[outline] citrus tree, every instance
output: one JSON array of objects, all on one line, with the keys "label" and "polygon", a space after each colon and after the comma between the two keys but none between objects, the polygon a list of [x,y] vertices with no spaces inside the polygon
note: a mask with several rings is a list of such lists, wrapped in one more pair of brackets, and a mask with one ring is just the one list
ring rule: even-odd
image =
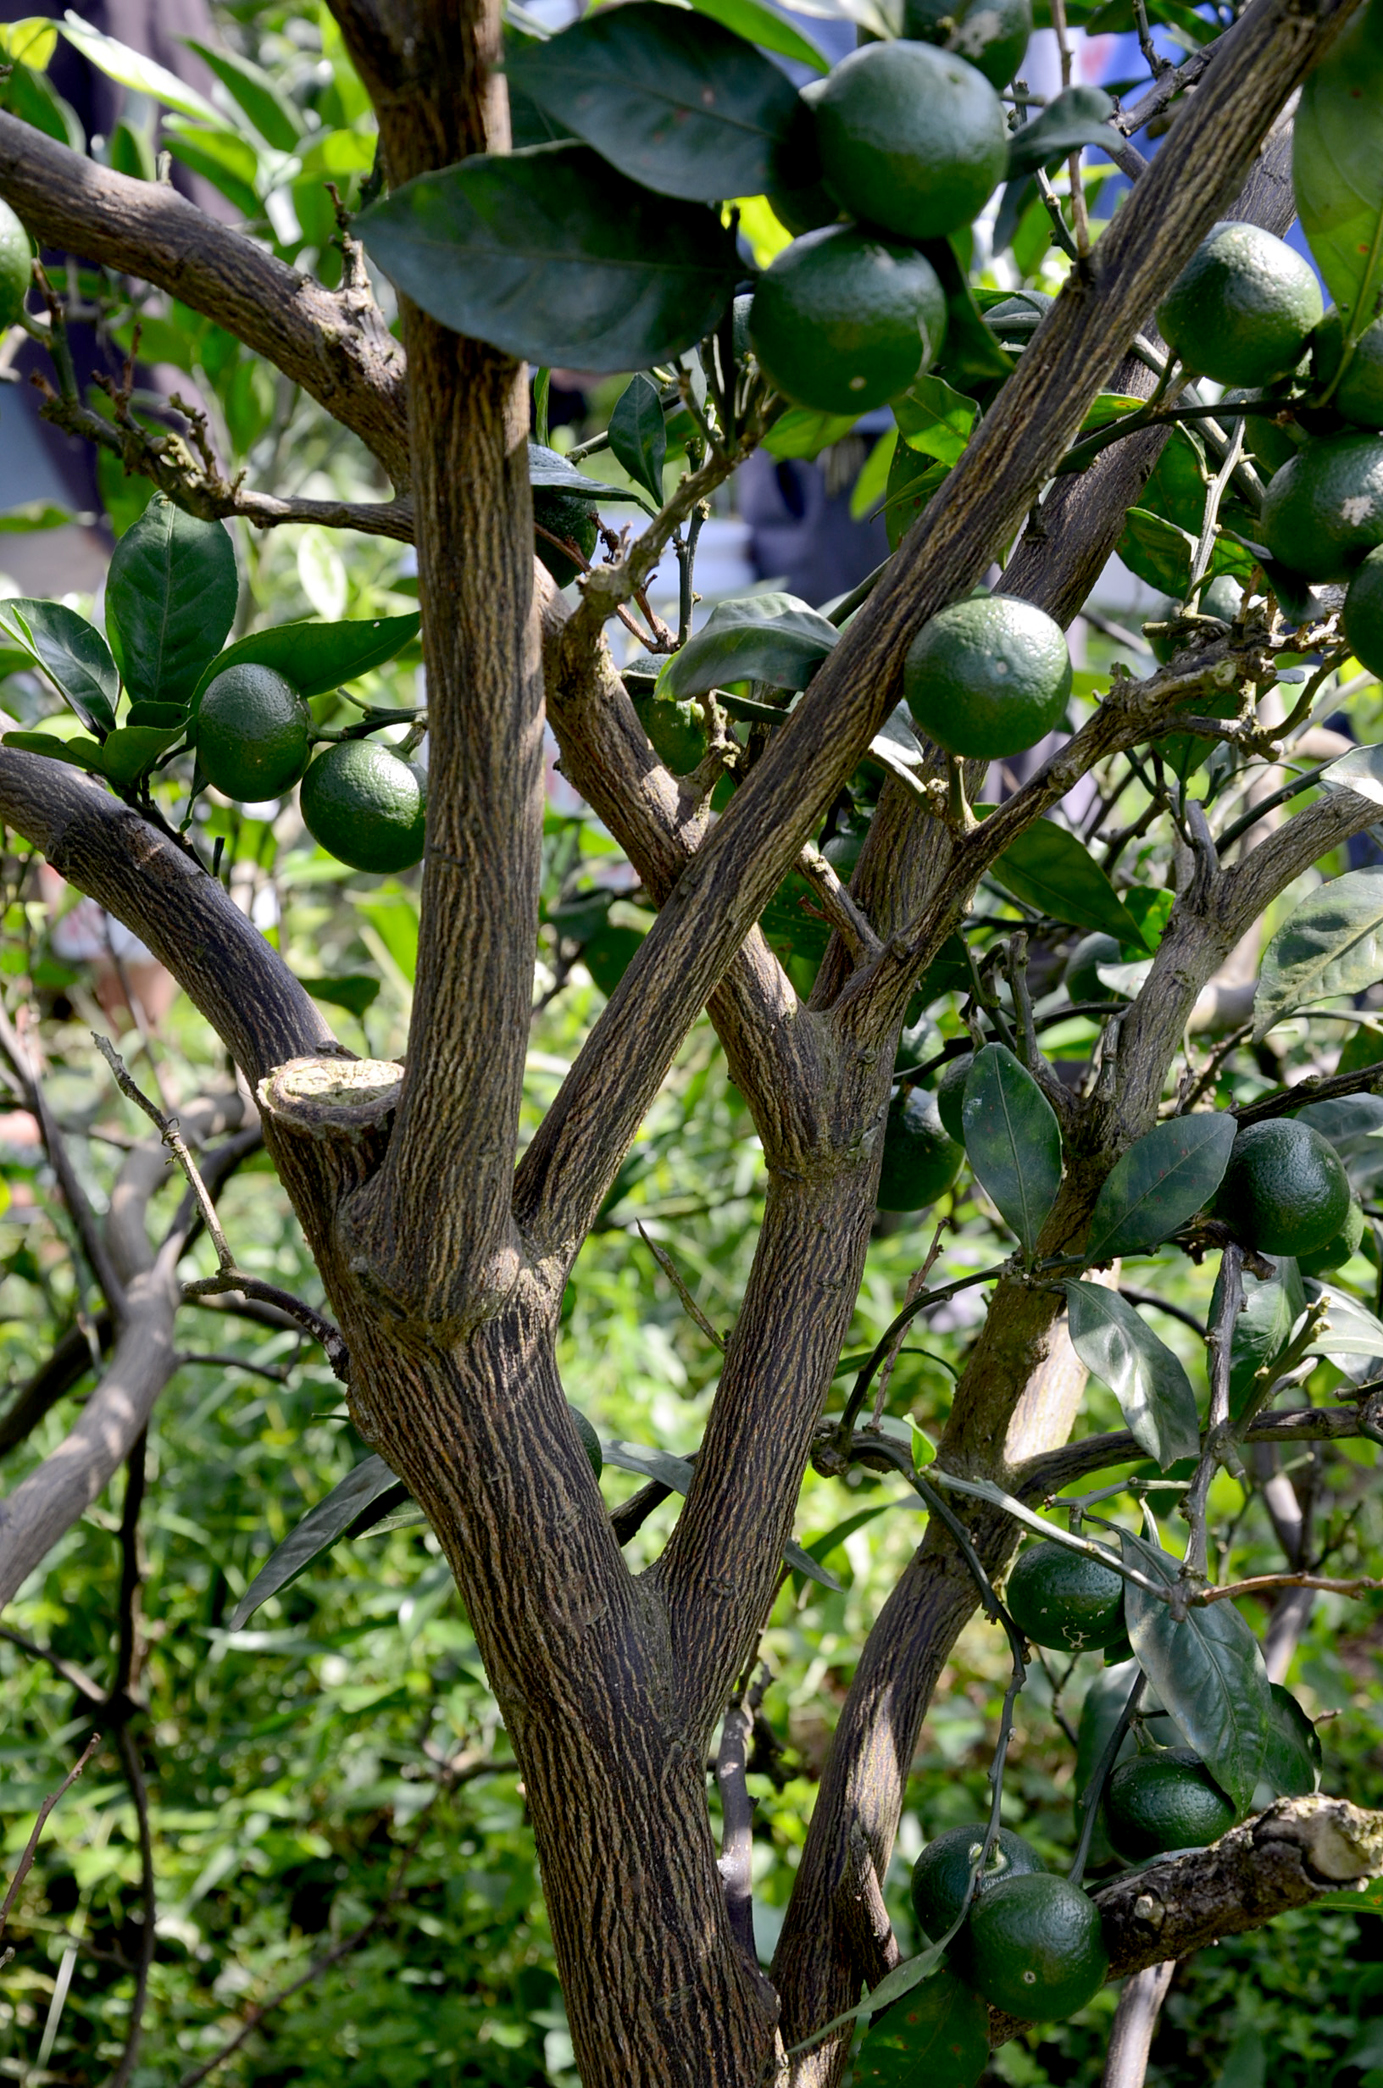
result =
[{"label": "citrus tree", "polygon": [[[757,0],[609,7],[548,38],[524,12],[341,1],[319,27],[341,58],[315,115],[242,51],[212,51],[218,107],[72,18],[62,33],[165,115],[83,156],[45,72],[52,30],[14,29],[0,134],[8,318],[44,344],[47,417],[98,446],[118,540],[99,626],[63,600],[6,600],[7,666],[51,694],[0,751],[0,812],[11,832],[147,944],[222,1039],[244,1084],[199,1104],[201,1159],[120,1062],[112,1070],[187,1169],[188,1202],[154,1254],[93,1217],[19,1027],[0,1034],[104,1302],[109,1362],[69,1435],[8,1494],[0,1527],[0,1597],[8,1601],[132,1453],[172,1366],[179,1308],[211,1296],[299,1327],[328,1357],[370,1454],[279,1549],[236,1607],[237,1626],[332,1543],[412,1496],[450,1563],[522,1776],[579,2070],[595,2083],[836,2081],[916,2075],[969,2084],[1022,2020],[1062,2018],[1126,1976],[1115,2042],[1128,2081],[1173,1960],[1383,1870],[1378,1819],[1318,1790],[1315,1728],[1282,1686],[1305,1594],[1363,1595],[1284,1514],[1283,1446],[1338,1441],[1371,1466],[1383,1330],[1356,1286],[1373,1284],[1380,884],[1344,852],[1377,821],[1383,774],[1367,734],[1383,659],[1383,13],[1330,0],[1257,0],[1232,23],[1171,11],[1194,52],[1154,76],[1128,105],[1071,85],[1039,112],[1021,81],[1026,9],[862,15],[862,46],[835,67]],[[576,1263],[703,1008],[762,1145],[764,1218],[695,1456],[607,1443],[565,1401],[556,1355]],[[792,1542],[807,1466],[830,1479],[879,1474],[928,1509],[927,1531],[874,1620],[838,1720],[771,1968],[754,1953],[749,1776],[760,1640],[777,1603],[845,1539]],[[823,612],[776,593],[726,602],[695,626],[696,545],[714,495],[755,447],[811,455],[887,403],[898,433],[870,464],[895,548],[877,573]],[[232,895],[235,858],[290,792],[324,856],[365,874],[422,873],[412,1024],[401,1061],[354,1056],[324,1020],[346,982],[298,979]],[[928,1845],[912,1880],[918,1949],[903,1958],[882,1890],[921,1726],[958,1634],[979,1605],[1012,1650],[988,1816]],[[416,545],[418,616],[238,624],[232,525],[371,534]],[[1068,1876],[1000,1826],[1005,1750],[1035,1649],[1106,1657],[1081,1713]],[[253,1110],[320,1277],[331,1316],[245,1271],[215,1211]],[[612,887],[557,878],[544,820],[544,719],[566,778],[618,844],[655,919],[646,934],[608,918]],[[889,1372],[913,1325],[985,1288],[937,1442],[887,1411]],[[284,490],[274,371],[371,459],[377,498]],[[538,955],[549,1000],[582,960],[605,1005],[537,1123],[523,1114]],[[1102,672],[1074,675],[1066,637],[1114,549],[1169,600]],[[883,1337],[840,1369],[879,1212],[941,1220]],[[631,374],[599,439],[615,484],[543,441],[552,368]],[[1129,1270],[1219,1260],[1201,1346],[1205,1400]],[[1253,1460],[1287,1556],[1261,1573],[1215,1515],[1217,1475]],[[139,355],[189,363],[205,388],[171,437],[135,388]],[[67,329],[92,320],[129,353],[125,376],[82,394]],[[247,229],[203,215],[159,175],[165,150],[221,188]],[[622,1552],[669,1494],[686,1494],[667,1545],[637,1576]],[[426,702],[381,701],[379,675],[421,637]],[[1131,182],[1108,222],[1090,218],[1087,147]],[[676,629],[653,612],[647,584],[669,550],[682,578]],[[105,1706],[136,1786],[127,1661]],[[648,1480],[610,1512],[598,1482],[606,1455]],[[1118,1400],[1123,1430],[1090,1430],[1086,1372]],[[1283,235],[1297,212],[1333,304]],[[76,1383],[74,1364],[26,1395],[31,1415]],[[185,1277],[199,1228],[216,1271]],[[819,75],[799,92],[773,55]]]}]

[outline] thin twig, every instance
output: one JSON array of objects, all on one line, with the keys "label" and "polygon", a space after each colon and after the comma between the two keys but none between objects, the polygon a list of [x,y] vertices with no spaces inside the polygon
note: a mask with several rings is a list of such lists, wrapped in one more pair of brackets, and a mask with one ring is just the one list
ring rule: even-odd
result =
[{"label": "thin twig", "polygon": [[1083,1812],[1080,1834],[1068,1877],[1070,1884],[1079,1885],[1083,1878],[1104,1787],[1114,1766],[1124,1739],[1147,1684],[1147,1675],[1140,1669],[1133,1683],[1117,1723],[1107,1742],[1088,1785],[1078,1801]]},{"label": "thin twig", "polygon": [[222,1269],[233,1267],[233,1256],[212,1200],[178,1127],[177,1119],[167,1115],[142,1092],[129,1073],[121,1056],[104,1036],[92,1031],[93,1040],[109,1066],[120,1090],[142,1110],[159,1131],[162,1141],[169,1149],[188,1182]]},{"label": "thin twig", "polygon": [[121,1721],[116,1730],[116,1741],[136,1814],[141,1858],[142,1931],[126,2042],[120,2059],[106,2084],[106,2088],[127,2088],[139,2056],[150,1973],[156,1946],[157,1905],[148,1800],[141,1767],[138,1746],[127,1722]]},{"label": "thin twig", "polygon": [[[102,1231],[73,1167],[66,1145],[49,1111],[40,1082],[19,1032],[0,1006],[0,1049],[13,1067],[23,1089],[26,1106],[38,1122],[40,1134],[62,1198],[78,1234],[82,1251],[117,1320],[123,1319],[128,1309],[124,1289],[105,1245]],[[99,1364],[99,1351],[92,1361]]]},{"label": "thin twig", "polygon": [[[905,1326],[898,1332],[881,1365],[869,1427],[876,1430],[880,1427],[889,1387],[906,1334]],[[949,1220],[943,1218],[936,1226],[931,1243],[923,1262],[910,1277],[905,1293],[904,1306],[912,1304],[925,1287],[927,1279],[938,1255]]]},{"label": "thin twig", "polygon": [[53,1809],[81,1774],[103,1739],[102,1733],[94,1732],[78,1760],[59,1787],[42,1802],[31,1834],[4,1900],[0,1904],[0,1935],[2,1935],[15,1902],[35,1858],[44,1826]]},{"label": "thin twig", "polygon": [[1208,1499],[1210,1487],[1221,1460],[1224,1433],[1229,1426],[1231,1354],[1234,1327],[1245,1300],[1242,1249],[1231,1243],[1223,1249],[1220,1274],[1221,1296],[1207,1336],[1210,1383],[1210,1398],[1205,1445],[1182,1510],[1191,1530],[1181,1574],[1185,1582],[1204,1577],[1208,1566]]},{"label": "thin twig", "polygon": [[57,1675],[92,1703],[105,1703],[105,1692],[84,1670],[53,1652],[6,1627],[0,1625],[0,1637],[31,1657],[41,1660],[51,1667]]},{"label": "thin twig", "polygon": [[1383,1579],[1364,1577],[1352,1579],[1338,1579],[1303,1572],[1256,1576],[1234,1583],[1205,1588],[1192,1597],[1192,1606],[1208,1606],[1215,1602],[1247,1595],[1251,1596],[1287,1588],[1307,1588],[1351,1597],[1383,1589]]},{"label": "thin twig", "polygon": [[675,1290],[685,1310],[716,1348],[723,1352],[726,1346],[725,1338],[717,1331],[698,1305],[669,1255],[648,1235],[642,1222],[637,1222],[637,1229],[645,1245]]}]

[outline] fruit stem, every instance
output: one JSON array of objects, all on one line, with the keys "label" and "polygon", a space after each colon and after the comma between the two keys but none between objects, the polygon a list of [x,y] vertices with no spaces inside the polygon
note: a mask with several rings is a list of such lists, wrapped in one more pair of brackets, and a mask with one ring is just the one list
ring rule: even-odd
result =
[{"label": "fruit stem", "polygon": [[948,754],[948,804],[947,813],[948,821],[956,825],[962,834],[973,832],[979,824],[968,803],[965,791],[963,763],[958,757]]}]

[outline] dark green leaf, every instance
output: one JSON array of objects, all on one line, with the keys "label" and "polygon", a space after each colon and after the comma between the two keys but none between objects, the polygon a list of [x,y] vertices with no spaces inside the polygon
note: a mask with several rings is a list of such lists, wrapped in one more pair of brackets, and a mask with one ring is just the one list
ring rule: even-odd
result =
[{"label": "dark green leaf", "polygon": [[186,721],[186,715],[181,705],[168,703],[140,702],[131,705],[125,719],[125,725],[133,727],[152,727],[171,731],[175,729],[181,730]]},{"label": "dark green leaf", "polygon": [[82,723],[100,739],[114,728],[119,679],[111,652],[101,634],[84,618],[58,601],[15,597],[0,603],[0,625],[30,653]]},{"label": "dark green leaf", "polygon": [[299,1522],[286,1539],[275,1549],[233,1611],[229,1628],[238,1632],[261,1605],[296,1579],[319,1557],[355,1527],[368,1512],[375,1522],[409,1498],[408,1490],[378,1456],[371,1455],[361,1463]]},{"label": "dark green leaf", "polygon": [[1383,18],[1376,6],[1362,7],[1304,83],[1293,129],[1293,178],[1301,226],[1335,304],[1348,319],[1373,317],[1373,300],[1383,279]]},{"label": "dark green leaf", "polygon": [[394,657],[418,632],[421,618],[416,613],[399,617],[357,619],[333,623],[302,622],[281,625],[252,634],[233,643],[208,663],[197,682],[194,700],[198,700],[210,681],[230,666],[244,661],[264,664],[277,670],[306,699],[323,694],[355,679]]},{"label": "dark green leaf", "polygon": [[944,942],[919,982],[918,994],[923,1006],[928,1006],[945,993],[968,990],[971,983],[971,973],[963,940],[958,934],[951,934]]},{"label": "dark green leaf", "polygon": [[[1298,1119],[1314,1128],[1333,1145],[1348,1173],[1352,1187],[1360,1193],[1370,1189],[1383,1173],[1383,1097],[1365,1093],[1309,1104],[1294,1113]],[[1371,1039],[1372,1053],[1377,1054],[1379,1046]],[[1349,1071],[1348,1066],[1336,1070]]]},{"label": "dark green leaf", "polygon": [[753,680],[788,689],[803,689],[823,658],[839,639],[840,633],[823,615],[792,595],[770,593],[724,601],[715,608],[703,627],[660,669],[657,695],[681,699],[707,691],[723,683]]},{"label": "dark green leaf", "polygon": [[1223,1177],[1236,1131],[1235,1119],[1226,1112],[1198,1112],[1159,1123],[1118,1159],[1097,1198],[1085,1254],[1091,1265],[1152,1248],[1175,1232],[1208,1203]]},{"label": "dark green leaf", "polygon": [[1019,1240],[1026,1260],[1031,1261],[1040,1232],[1056,1200],[1062,1173],[1060,1129],[1053,1111],[1035,1079],[1003,1045],[990,1044],[979,1052],[966,1080],[962,1113],[966,1154],[979,1181]]},{"label": "dark green leaf", "polygon": [[1013,135],[1009,149],[1008,180],[1021,180],[1085,147],[1097,146],[1112,156],[1123,142],[1109,127],[1108,120],[1116,108],[1110,97],[1097,87],[1080,85],[1063,89],[1039,115]]},{"label": "dark green leaf", "polygon": [[922,375],[892,405],[899,429],[909,449],[947,464],[954,464],[964,452],[978,409],[974,400],[955,390],[938,376]]},{"label": "dark green leaf", "polygon": [[1104,1286],[1072,1280],[1066,1283],[1070,1337],[1080,1361],[1114,1392],[1126,1424],[1139,1446],[1165,1471],[1179,1459],[1198,1455],[1200,1444],[1196,1397],[1179,1358],[1160,1340],[1129,1302]]},{"label": "dark green leaf", "polygon": [[97,775],[103,774],[102,745],[96,740],[78,736],[68,739],[38,732],[17,731],[4,733],[2,742],[5,746],[61,760]]},{"label": "dark green leaf", "polygon": [[[1166,1709],[1240,1812],[1247,1811],[1262,1768],[1274,1712],[1270,1686],[1256,1639],[1231,1601],[1191,1609],[1182,1623],[1174,1621],[1169,1606],[1129,1581],[1125,1586],[1125,1617],[1135,1654]],[[1180,1562],[1125,1530],[1120,1533],[1125,1562],[1170,1586],[1179,1578]]]},{"label": "dark green leaf", "polygon": [[1038,818],[1010,845],[990,868],[989,875],[1008,892],[1052,918],[1086,930],[1108,932],[1123,944],[1142,945],[1137,923],[1122,904],[1108,876],[1076,836],[1047,818]]},{"label": "dark green leaf", "polygon": [[[1230,1419],[1237,1420],[1246,1405],[1260,1369],[1268,1367],[1282,1353],[1307,1304],[1296,1261],[1290,1257],[1264,1257],[1274,1265],[1274,1276],[1262,1281],[1246,1270],[1243,1275],[1245,1301],[1236,1319],[1231,1342],[1230,1387]],[[1221,1304],[1223,1272],[1217,1275],[1210,1310],[1212,1324]]]},{"label": "dark green leaf", "polygon": [[299,982],[312,997],[323,1003],[342,1007],[358,1017],[363,1015],[377,997],[380,990],[380,980],[369,975],[349,975],[335,978],[301,978]]},{"label": "dark green leaf", "polygon": [[510,47],[506,72],[538,107],[584,141],[623,174],[658,194],[699,202],[759,194],[793,175],[786,144],[803,106],[783,71],[749,44],[716,22],[649,0],[627,0],[627,4],[594,12],[550,40]]},{"label": "dark green leaf", "polygon": [[1310,1903],[1313,1909],[1338,1909],[1358,1914],[1366,1912],[1383,1915],[1383,1878],[1368,1881],[1358,1892],[1344,1891],[1324,1895]]},{"label": "dark green leaf", "polygon": [[635,374],[617,402],[608,425],[609,446],[617,461],[628,471],[632,479],[650,493],[656,505],[661,507],[663,496],[663,472],[667,448],[665,421],[658,388],[645,374]]},{"label": "dark green leaf", "polygon": [[1148,585],[1178,600],[1184,596],[1189,580],[1197,540],[1175,524],[1140,507],[1129,509],[1116,549],[1119,556],[1134,574]]},{"label": "dark green leaf", "polygon": [[926,2088],[973,2088],[988,2062],[988,2013],[983,2000],[944,1967],[910,1993],[874,2018],[852,2065],[853,2082],[877,2084],[877,2088],[913,2088],[925,2079]]},{"label": "dark green leaf", "polygon": [[1311,1721],[1289,1693],[1279,1686],[1273,1690],[1273,1716],[1261,1771],[1262,1777],[1278,1795],[1296,1797],[1309,1795],[1317,1789],[1320,1744]]},{"label": "dark green leaf", "polygon": [[102,771],[117,785],[128,786],[150,771],[160,755],[182,738],[185,727],[181,722],[171,729],[137,725],[118,728],[107,737],[102,748]]},{"label": "dark green leaf", "polygon": [[758,0],[691,0],[696,12],[717,22],[746,40],[823,73],[830,69],[830,61],[784,17]]},{"label": "dark green leaf", "polygon": [[268,144],[279,152],[294,152],[304,134],[304,124],[298,109],[270,76],[253,63],[223,47],[211,46],[186,37],[187,46],[199,55]]},{"label": "dark green leaf", "polygon": [[131,699],[189,704],[204,666],[216,655],[234,619],[239,588],[233,545],[224,525],[187,515],[159,493],[116,546],[108,573],[106,596],[107,628]]},{"label": "dark green leaf", "polygon": [[1328,791],[1347,790],[1373,803],[1383,805],[1383,746],[1370,744],[1357,747],[1333,762],[1319,779],[1322,788]]},{"label": "dark green leaf", "polygon": [[441,323],[536,363],[606,371],[640,369],[674,358],[715,326],[741,269],[733,237],[713,212],[697,204],[669,202],[626,180],[584,145],[560,143],[503,155],[480,155],[404,184],[355,221],[368,252],[399,289]]},{"label": "dark green leaf", "polygon": [[1308,895],[1275,933],[1264,956],[1254,1006],[1254,1040],[1261,1039],[1278,1021],[1298,1008],[1326,998],[1359,994],[1383,978],[1383,866],[1352,871],[1329,881]]},{"label": "dark green leaf", "polygon": [[891,461],[887,484],[887,497],[883,512],[890,549],[896,549],[902,538],[919,518],[952,467],[921,456],[905,444],[897,444]]},{"label": "dark green leaf", "polygon": [[529,485],[535,489],[553,489],[577,494],[594,502],[600,500],[631,501],[634,497],[628,488],[604,483],[589,477],[559,453],[530,440],[529,445]]}]

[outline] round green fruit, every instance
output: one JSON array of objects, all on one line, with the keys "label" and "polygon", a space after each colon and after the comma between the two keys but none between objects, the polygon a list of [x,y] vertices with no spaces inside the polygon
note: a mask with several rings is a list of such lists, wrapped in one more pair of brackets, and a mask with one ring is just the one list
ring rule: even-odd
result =
[{"label": "round green fruit", "polygon": [[1119,964],[1126,961],[1122,950],[1115,937],[1103,932],[1095,932],[1082,939],[1076,946],[1066,966],[1064,980],[1071,1003],[1097,1002],[1128,998],[1127,994],[1106,984],[1099,977],[1098,966]]},{"label": "round green fruit", "polygon": [[963,1107],[965,1088],[974,1060],[974,1054],[972,1050],[947,1063],[935,1090],[938,1112],[943,1126],[949,1136],[959,1144],[964,1143]]},{"label": "round green fruit", "polygon": [[801,185],[777,189],[769,192],[767,199],[774,214],[782,225],[795,237],[838,223],[841,217],[839,204],[819,178]]},{"label": "round green fruit", "polygon": [[1137,1862],[1169,1850],[1207,1846],[1229,1830],[1237,1816],[1232,1802],[1214,1781],[1199,1756],[1187,1748],[1173,1748],[1135,1757],[1113,1770],[1106,1788],[1104,1807],[1106,1829],[1115,1851],[1128,1862]]},{"label": "round green fruit", "polygon": [[905,661],[905,697],[917,723],[941,747],[960,757],[1001,759],[1034,745],[1062,720],[1072,683],[1071,661],[1062,629],[1040,609],[1016,597],[990,594],[953,603],[928,621],[913,641]]},{"label": "round green fruit", "polygon": [[0,328],[8,328],[18,323],[23,315],[26,297],[32,280],[32,249],[28,233],[20,220],[7,204],[0,202]]},{"label": "round green fruit", "polygon": [[1344,581],[1371,550],[1383,543],[1383,438],[1368,434],[1345,434],[1309,442],[1272,479],[1265,494],[1261,522],[1263,537],[1274,558],[1314,582]]},{"label": "round green fruit", "polygon": [[561,546],[549,540],[554,537],[577,545],[588,565],[594,556],[598,538],[598,518],[594,504],[582,495],[565,492],[561,488],[535,487],[532,493],[536,554],[559,587],[566,586],[583,570]]},{"label": "round green fruit", "polygon": [[948,1136],[941,1123],[935,1095],[918,1087],[898,1089],[890,1106],[885,1126],[882,1164],[876,1204],[881,1211],[906,1212],[920,1210],[935,1202],[954,1182],[964,1157],[963,1148]]},{"label": "round green fruit", "polygon": [[635,700],[635,708],[655,753],[673,775],[689,775],[705,757],[709,744],[704,715],[699,703],[650,696]]},{"label": "round green fruit", "polygon": [[937,45],[974,65],[997,90],[1007,86],[1020,68],[1033,28],[1032,0],[904,0],[902,37]]},{"label": "round green fruit", "polygon": [[985,1893],[973,1910],[953,1950],[954,1969],[993,2006],[1017,2017],[1037,2021],[1064,2020],[1091,2001],[1108,1976],[1108,1959],[1099,1912],[1085,1894],[1066,1880],[1045,1872],[1012,1877]]},{"label": "round green fruit", "polygon": [[[1364,427],[1383,431],[1383,319],[1375,319],[1360,335],[1342,377],[1335,386],[1329,402],[1345,419]],[[1342,316],[1332,307],[1316,330],[1313,342],[1313,375],[1322,386],[1329,386],[1339,368],[1345,343]]]},{"label": "round green fruit", "polygon": [[1346,595],[1342,619],[1345,636],[1354,654],[1371,673],[1383,675],[1383,545],[1368,554],[1352,576]]},{"label": "round green fruit", "polygon": [[420,861],[424,851],[426,788],[425,772],[371,739],[334,743],[312,763],[302,781],[299,800],[303,821],[315,840],[329,853],[356,870],[375,873],[399,873]]},{"label": "round green fruit", "polygon": [[1215,1213],[1246,1244],[1268,1254],[1294,1256],[1313,1253],[1330,1243],[1346,1223],[1351,1201],[1349,1181],[1341,1161],[1330,1143],[1313,1127],[1290,1118],[1276,1118],[1249,1125],[1237,1133],[1215,1203]]},{"label": "round green fruit", "polygon": [[201,696],[196,722],[198,763],[206,779],[226,796],[242,803],[274,799],[290,789],[303,774],[310,753],[312,718],[297,691],[279,673],[262,664],[246,662],[229,667],[213,679]]},{"label": "round green fruit", "polygon": [[1156,312],[1163,338],[1189,371],[1229,385],[1253,387],[1294,371],[1323,312],[1319,283],[1308,263],[1277,237],[1252,224],[1225,220],[1212,228]]},{"label": "round green fruit", "polygon": [[1358,1250],[1363,1238],[1365,1220],[1362,1205],[1353,1199],[1348,1207],[1344,1223],[1334,1237],[1319,1249],[1297,1256],[1300,1273],[1304,1276],[1317,1279],[1326,1276],[1344,1266]]},{"label": "round green fruit", "polygon": [[992,85],[976,67],[927,43],[903,40],[868,45],[846,56],[808,96],[814,110],[824,182],[851,216],[913,241],[943,238],[973,222],[1006,173],[1008,141],[1002,106]]},{"label": "round green fruit", "polygon": [[603,1452],[599,1437],[594,1427],[583,1413],[568,1401],[568,1407],[582,1448],[597,1479],[601,1476],[603,1468]]},{"label": "round green fruit", "polygon": [[1040,1542],[1022,1551],[1010,1574],[1005,1599],[1011,1615],[1025,1635],[1039,1645],[1074,1652],[1103,1648],[1121,1638],[1125,1631],[1122,1576],[1098,1561],[1052,1542]]},{"label": "round green fruit", "polygon": [[[1256,465],[1264,479],[1270,478],[1295,456],[1307,438],[1296,422],[1284,426],[1266,415],[1244,416],[1244,450]],[[1289,399],[1260,388],[1234,387],[1224,393],[1225,404],[1267,402],[1281,412],[1289,407]]]},{"label": "round green fruit", "polygon": [[[983,1845],[986,1829],[980,1825],[953,1828],[926,1844],[914,1865],[911,1883],[912,1901],[921,1930],[931,1941],[938,1941],[955,1924],[962,1907],[972,1867]],[[976,1900],[1010,1877],[1045,1871],[1045,1866],[1032,1846],[1011,1830],[1000,1827],[988,1866],[978,1882]]]},{"label": "round green fruit", "polygon": [[945,295],[929,261],[908,246],[842,223],[805,234],[780,253],[759,280],[750,315],[750,340],[760,365],[777,389],[800,406],[835,414],[863,413],[903,391],[934,359],[946,331]]}]

